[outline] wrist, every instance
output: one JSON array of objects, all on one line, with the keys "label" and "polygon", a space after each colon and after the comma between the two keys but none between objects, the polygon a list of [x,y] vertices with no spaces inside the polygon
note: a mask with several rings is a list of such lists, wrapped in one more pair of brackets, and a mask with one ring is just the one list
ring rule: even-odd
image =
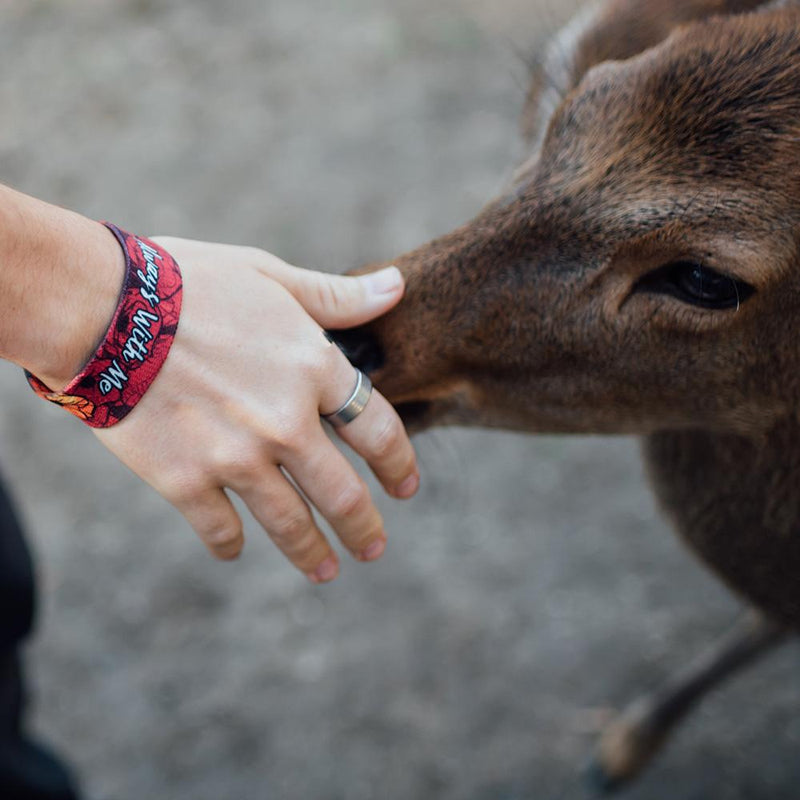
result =
[{"label": "wrist", "polygon": [[158,375],[168,355],[177,330],[182,301],[182,278],[178,264],[170,254],[154,242],[123,231],[110,223],[103,223],[112,233],[124,254],[125,278],[115,310],[102,338],[85,364],[65,385],[57,391],[28,370],[27,377],[32,389],[41,397],[64,408],[93,428],[109,428],[124,419],[140,401]]},{"label": "wrist", "polygon": [[60,390],[80,371],[104,336],[116,308],[124,275],[124,256],[113,234],[102,225],[79,215],[0,187],[0,285],[3,289],[5,322],[0,323],[0,356],[16,363],[38,376],[54,390]]}]

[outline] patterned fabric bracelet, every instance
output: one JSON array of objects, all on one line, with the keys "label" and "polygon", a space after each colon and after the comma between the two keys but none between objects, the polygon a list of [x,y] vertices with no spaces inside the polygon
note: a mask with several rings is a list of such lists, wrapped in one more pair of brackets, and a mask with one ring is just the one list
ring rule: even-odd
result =
[{"label": "patterned fabric bracelet", "polygon": [[54,392],[32,374],[25,372],[30,385],[39,396],[64,408],[90,426],[97,428],[111,427],[125,417],[141,399],[154,380],[166,359],[177,330],[182,298],[182,279],[178,265],[167,252],[149,240],[126,233],[110,223],[104,222],[118,240],[125,255],[126,271],[118,305],[105,336],[92,357],[78,375],[60,392]]}]

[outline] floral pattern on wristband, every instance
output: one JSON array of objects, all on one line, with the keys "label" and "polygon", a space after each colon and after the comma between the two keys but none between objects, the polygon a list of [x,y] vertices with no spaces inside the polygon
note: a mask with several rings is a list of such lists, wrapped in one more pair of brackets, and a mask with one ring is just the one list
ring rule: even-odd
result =
[{"label": "floral pattern on wristband", "polygon": [[167,356],[177,330],[182,298],[182,279],[178,265],[168,253],[150,240],[127,233],[109,223],[104,222],[120,243],[126,259],[125,278],[117,308],[103,340],[92,357],[78,375],[60,392],[54,392],[35,376],[26,372],[30,385],[39,396],[62,407],[92,427],[101,428],[110,427],[120,421],[134,408],[155,379]]}]

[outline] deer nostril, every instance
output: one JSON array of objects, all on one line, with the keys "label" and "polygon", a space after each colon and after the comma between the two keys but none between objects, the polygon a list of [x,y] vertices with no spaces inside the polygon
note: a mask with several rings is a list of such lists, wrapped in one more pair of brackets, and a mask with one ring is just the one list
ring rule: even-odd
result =
[{"label": "deer nostril", "polygon": [[365,328],[353,328],[344,330],[326,331],[328,338],[335,343],[354,366],[367,373],[373,372],[384,365],[384,354],[376,337]]}]

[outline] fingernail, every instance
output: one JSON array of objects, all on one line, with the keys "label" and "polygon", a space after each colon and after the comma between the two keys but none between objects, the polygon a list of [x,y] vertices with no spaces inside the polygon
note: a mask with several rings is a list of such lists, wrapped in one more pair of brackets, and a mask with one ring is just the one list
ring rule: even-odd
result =
[{"label": "fingernail", "polygon": [[398,498],[409,498],[415,494],[419,486],[419,477],[417,474],[413,474],[408,477],[396,488],[395,493]]},{"label": "fingernail", "polygon": [[316,584],[330,582],[338,575],[338,564],[336,558],[332,556],[323,561],[321,565],[312,573],[308,573],[307,576],[311,582]]},{"label": "fingernail", "polygon": [[378,559],[384,552],[386,548],[386,539],[379,539],[371,544],[361,552],[361,560],[366,561],[373,561]]},{"label": "fingernail", "polygon": [[362,276],[361,279],[370,293],[377,295],[392,293],[402,286],[403,280],[400,271],[394,266],[390,266],[379,271]]}]

